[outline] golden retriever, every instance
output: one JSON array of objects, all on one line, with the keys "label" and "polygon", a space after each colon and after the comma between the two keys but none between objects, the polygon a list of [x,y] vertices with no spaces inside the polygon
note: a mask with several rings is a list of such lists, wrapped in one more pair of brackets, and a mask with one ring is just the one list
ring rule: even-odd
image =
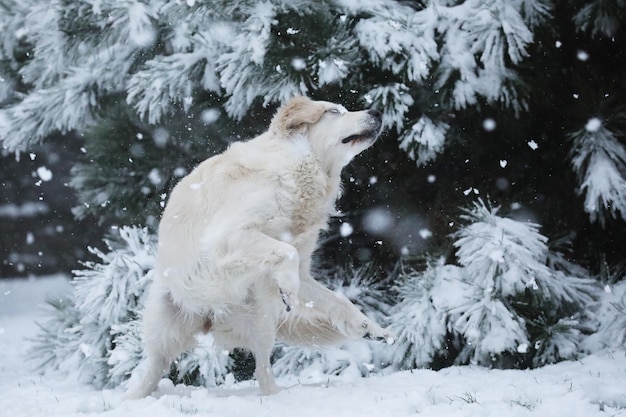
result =
[{"label": "golden retriever", "polygon": [[251,140],[232,144],[226,151],[203,162],[177,185],[172,192],[160,223],[156,266],[144,313],[144,342],[148,359],[146,372],[129,392],[126,398],[138,398],[151,394],[174,358],[194,344],[194,335],[200,332],[212,332],[217,344],[228,348],[241,347],[251,351],[256,360],[255,375],[263,394],[276,393],[278,389],[271,371],[270,355],[277,338],[288,343],[315,346],[335,344],[350,338],[366,337],[393,342],[392,335],[364,315],[345,297],[326,288],[311,277],[311,259],[320,230],[327,228],[328,217],[335,213],[334,203],[340,192],[340,172],[353,158],[375,142],[381,130],[381,114],[374,110],[350,112],[339,104],[296,97],[279,108],[266,132]]}]

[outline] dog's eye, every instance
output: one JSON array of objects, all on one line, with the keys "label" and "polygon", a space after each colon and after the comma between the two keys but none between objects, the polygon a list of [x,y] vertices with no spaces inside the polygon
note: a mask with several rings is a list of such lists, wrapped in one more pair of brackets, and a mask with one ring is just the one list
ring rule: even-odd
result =
[{"label": "dog's eye", "polygon": [[326,110],[327,113],[334,114],[340,114],[340,110],[336,108],[330,108]]}]

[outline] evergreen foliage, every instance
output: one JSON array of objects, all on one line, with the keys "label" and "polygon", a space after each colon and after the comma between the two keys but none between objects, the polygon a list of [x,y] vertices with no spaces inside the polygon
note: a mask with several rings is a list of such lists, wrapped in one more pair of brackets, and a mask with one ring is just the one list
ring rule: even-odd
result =
[{"label": "evergreen foliage", "polygon": [[547,238],[538,232],[538,225],[498,216],[498,208],[492,208],[479,199],[463,216],[467,224],[454,234],[458,266],[446,265],[441,262],[431,262],[423,273],[418,273],[409,269],[400,287],[401,301],[396,307],[392,321],[400,339],[393,357],[395,365],[404,368],[433,365],[444,350],[458,352],[455,358],[445,358],[459,364],[474,363],[490,366],[506,366],[511,359],[516,366],[541,365],[575,357],[581,349],[584,307],[592,303],[596,292],[593,280],[584,277],[586,272],[568,263],[558,252],[552,254],[547,244]]},{"label": "evergreen foliage", "polygon": [[593,118],[586,123],[585,128],[575,132],[570,135],[574,143],[572,149],[572,165],[579,179],[580,185],[579,192],[585,194],[584,210],[589,214],[591,221],[599,220],[604,226],[605,220],[605,212],[613,217],[620,217],[626,221],[626,158],[626,147],[620,143],[617,137],[624,137],[623,133],[616,134],[603,125],[601,119]]},{"label": "evergreen foliage", "polygon": [[449,305],[457,305],[460,301],[456,295],[464,293],[466,287],[463,268],[453,265],[445,265],[442,259],[430,261],[425,270],[420,272],[406,265],[402,265],[398,284],[399,302],[394,308],[390,321],[398,339],[393,349],[392,362],[395,366],[404,369],[412,369],[417,367],[432,366],[437,367],[439,362],[445,362],[449,355],[450,346],[447,346],[450,326],[448,313]]}]

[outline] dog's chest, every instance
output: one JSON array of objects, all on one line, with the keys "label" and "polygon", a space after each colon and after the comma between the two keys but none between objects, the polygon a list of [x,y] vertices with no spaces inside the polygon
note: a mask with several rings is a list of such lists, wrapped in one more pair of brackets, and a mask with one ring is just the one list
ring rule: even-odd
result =
[{"label": "dog's chest", "polygon": [[319,229],[325,227],[330,213],[333,211],[335,197],[329,187],[327,176],[314,158],[306,158],[290,170],[282,174],[279,179],[280,183],[279,192],[277,198],[279,209],[290,221],[290,233],[295,236],[308,232],[312,229]]}]

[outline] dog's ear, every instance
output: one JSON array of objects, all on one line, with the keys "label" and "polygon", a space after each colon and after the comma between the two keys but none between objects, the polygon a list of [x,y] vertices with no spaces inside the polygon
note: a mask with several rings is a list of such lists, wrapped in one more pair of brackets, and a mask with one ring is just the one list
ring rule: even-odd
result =
[{"label": "dog's ear", "polygon": [[316,103],[308,98],[303,96],[296,96],[279,108],[270,125],[270,130],[279,137],[288,137],[300,133],[304,133],[307,124],[311,124],[317,122],[324,113],[326,109],[323,105]]}]

